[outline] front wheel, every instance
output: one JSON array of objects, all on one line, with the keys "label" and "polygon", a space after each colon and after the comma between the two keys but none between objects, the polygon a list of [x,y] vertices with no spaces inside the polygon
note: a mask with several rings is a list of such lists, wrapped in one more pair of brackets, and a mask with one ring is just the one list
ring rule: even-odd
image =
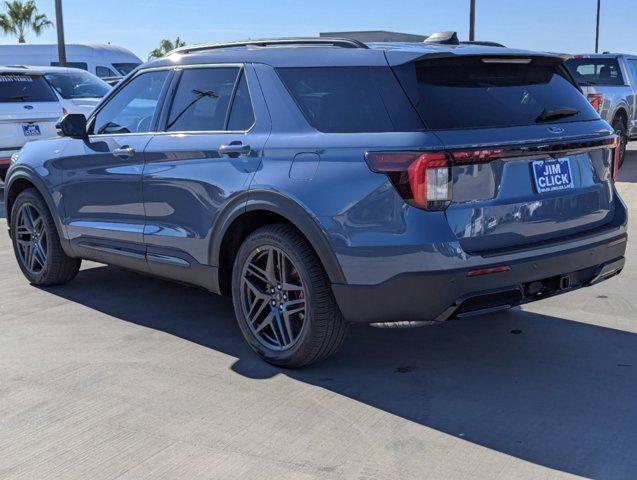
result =
[{"label": "front wheel", "polygon": [[347,326],[334,299],[326,273],[316,255],[308,243],[295,228],[287,224],[275,224],[258,229],[247,238],[238,251],[233,268],[232,291],[234,307],[239,325],[246,340],[253,350],[269,363],[282,367],[297,368],[325,359],[336,351],[344,341]]},{"label": "front wheel", "polygon": [[19,194],[13,206],[11,216],[11,229],[14,252],[20,268],[30,283],[40,286],[51,286],[67,283],[75,277],[81,265],[81,260],[69,257],[63,251],[53,218],[44,200],[35,189],[27,189]]},{"label": "front wheel", "polygon": [[619,147],[620,151],[619,154],[619,158],[618,169],[622,167],[624,161],[627,145],[628,138],[627,134],[627,130],[622,119],[619,117],[617,117],[613,120],[612,127],[619,138]]}]

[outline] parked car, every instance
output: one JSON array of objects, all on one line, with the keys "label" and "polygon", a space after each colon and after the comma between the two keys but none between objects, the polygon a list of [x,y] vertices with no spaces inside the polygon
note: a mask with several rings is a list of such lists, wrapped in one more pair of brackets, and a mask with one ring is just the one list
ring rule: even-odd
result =
[{"label": "parked car", "polygon": [[80,69],[56,67],[28,67],[34,70],[41,72],[58,96],[65,112],[66,113],[80,113],[88,116],[105,95],[111,90],[111,86],[91,73]]},{"label": "parked car", "polygon": [[10,68],[0,67],[0,179],[4,180],[12,155],[18,151],[26,142],[35,139],[57,136],[55,125],[63,114],[63,108],[58,98],[41,73],[21,68]]},{"label": "parked car", "polygon": [[620,138],[621,148],[619,167],[623,164],[627,142],[637,139],[637,56],[632,55],[604,53],[598,54],[575,55],[566,62],[567,67],[591,103],[601,116],[605,120],[612,125]]},{"label": "parked car", "polygon": [[408,44],[370,47],[353,40],[320,38],[255,41],[187,47],[166,58],[148,63],[118,85],[89,117],[68,114],[60,124],[61,139],[29,143],[13,161],[5,191],[7,219],[18,264],[29,282],[41,286],[60,285],[76,277],[82,259],[117,265],[190,284],[232,297],[239,326],[250,347],[267,362],[286,367],[299,367],[328,357],[342,344],[349,322],[441,321],[503,309],[585,287],[619,274],[623,267],[627,236],[627,211],[614,186],[613,160],[619,151],[617,137],[577,88],[559,56],[489,46]]},{"label": "parked car", "polygon": [[[108,44],[85,43],[85,44],[66,44],[67,67],[77,68],[88,71],[100,78],[123,76],[127,75],[143,62],[130,51],[124,48]],[[47,66],[59,66],[58,49],[57,44],[17,44],[13,45],[0,45],[0,65],[24,65]]]}]

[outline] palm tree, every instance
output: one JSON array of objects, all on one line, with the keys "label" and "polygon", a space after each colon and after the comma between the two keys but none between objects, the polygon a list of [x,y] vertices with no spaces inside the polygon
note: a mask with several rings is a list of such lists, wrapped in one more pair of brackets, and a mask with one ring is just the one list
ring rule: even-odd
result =
[{"label": "palm tree", "polygon": [[155,49],[149,53],[149,59],[162,57],[174,49],[182,47],[186,45],[178,36],[174,43],[170,40],[166,39],[162,39],[160,43],[160,47]]},{"label": "palm tree", "polygon": [[6,13],[0,15],[0,28],[5,34],[16,35],[19,43],[26,43],[25,35],[30,29],[38,37],[44,29],[54,25],[48,19],[45,14],[39,14],[37,7],[33,0],[26,0],[23,4],[22,0],[4,1]]}]

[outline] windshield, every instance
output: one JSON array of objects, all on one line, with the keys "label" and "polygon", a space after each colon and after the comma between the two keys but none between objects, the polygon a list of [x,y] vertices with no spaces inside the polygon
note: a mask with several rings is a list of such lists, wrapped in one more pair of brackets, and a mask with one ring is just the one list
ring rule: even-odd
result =
[{"label": "windshield", "polygon": [[111,87],[100,79],[88,73],[79,72],[75,73],[48,73],[44,75],[46,79],[57,92],[65,99],[92,98],[102,98],[110,91]]},{"label": "windshield", "polygon": [[140,65],[140,63],[113,63],[113,65],[117,70],[120,74],[124,76],[127,75]]},{"label": "windshield", "polygon": [[571,74],[580,85],[624,85],[624,81],[621,72],[617,59],[613,58],[595,58],[586,57],[582,58],[574,58],[570,59],[565,63]]},{"label": "windshield", "polygon": [[58,100],[51,88],[44,79],[40,76],[9,73],[0,73],[0,102],[56,102]]},{"label": "windshield", "polygon": [[571,122],[597,119],[598,115],[578,89],[560,71],[556,62],[551,59],[523,59],[517,63],[498,59],[492,60],[480,57],[468,57],[422,61],[397,68],[398,75],[428,128],[437,129],[482,128],[537,124],[541,122]]}]

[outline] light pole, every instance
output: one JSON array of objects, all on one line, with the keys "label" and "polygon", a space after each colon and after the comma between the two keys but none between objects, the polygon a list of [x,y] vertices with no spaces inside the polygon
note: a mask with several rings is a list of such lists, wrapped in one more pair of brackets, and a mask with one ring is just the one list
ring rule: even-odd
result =
[{"label": "light pole", "polygon": [[57,31],[58,52],[59,60],[59,66],[65,67],[67,63],[66,58],[65,41],[64,37],[63,14],[61,0],[55,0],[56,23]]},{"label": "light pole", "polygon": [[475,41],[475,0],[470,0],[470,23],[469,40],[471,41]]},{"label": "light pole", "polygon": [[596,30],[595,49],[595,53],[598,53],[599,47],[599,38],[600,18],[600,14],[601,0],[597,0],[597,11]]}]

